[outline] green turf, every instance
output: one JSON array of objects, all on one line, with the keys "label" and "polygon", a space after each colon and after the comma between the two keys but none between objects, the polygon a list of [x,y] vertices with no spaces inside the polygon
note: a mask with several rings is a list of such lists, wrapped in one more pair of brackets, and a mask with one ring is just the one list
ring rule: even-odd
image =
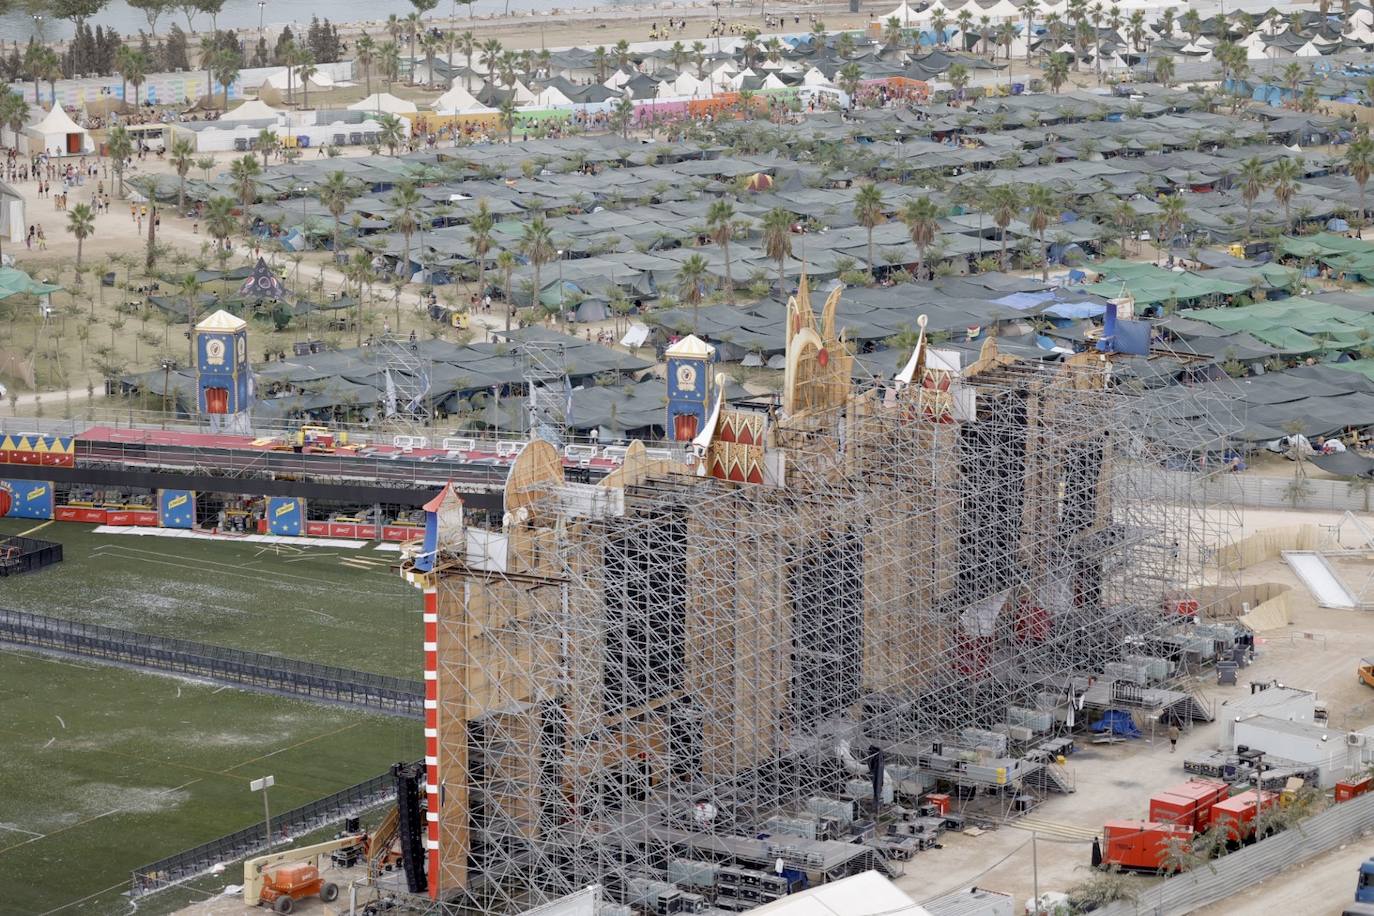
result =
[{"label": "green turf", "polygon": [[132,868],[261,821],[261,797],[248,789],[250,779],[272,773],[277,781],[270,795],[273,808],[283,812],[385,771],[393,761],[419,759],[423,738],[415,722],[112,668],[9,651],[0,655],[0,914],[38,914],[63,906],[62,913],[127,913],[129,904],[120,896]]},{"label": "green turf", "polygon": [[[274,549],[267,545],[95,533],[91,526],[53,521],[32,534],[64,544],[64,563],[34,573],[5,579],[0,587],[0,607],[257,651],[416,679],[422,674],[421,596],[390,567],[398,557],[394,552],[332,548]],[[0,519],[0,535],[18,534],[44,524],[30,520]]]}]

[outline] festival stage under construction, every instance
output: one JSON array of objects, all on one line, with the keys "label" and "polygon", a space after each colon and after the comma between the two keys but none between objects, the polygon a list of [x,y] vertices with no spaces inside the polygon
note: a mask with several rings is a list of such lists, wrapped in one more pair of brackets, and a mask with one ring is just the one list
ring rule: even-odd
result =
[{"label": "festival stage under construction", "polygon": [[[528,445],[510,474],[500,530],[467,527],[457,493],[447,489],[430,505],[430,536],[407,554],[403,573],[426,593],[428,892],[461,912],[511,913],[596,883],[626,903],[645,885],[674,879],[684,859],[720,863],[782,859],[816,882],[882,864],[882,843],[825,842],[779,831],[788,815],[815,818],[833,799],[881,827],[892,799],[909,804],[938,785],[966,800],[1004,806],[1051,783],[1055,756],[1025,753],[1072,728],[1091,691],[1122,703],[1110,672],[1127,660],[1150,656],[1193,606],[1189,588],[1218,581],[1206,568],[1227,519],[1188,500],[1200,488],[1177,484],[1225,427],[1188,387],[1146,390],[1120,383],[1114,353],[1089,351],[1054,363],[1016,361],[989,339],[971,365],[922,339],[898,377],[854,385],[851,356],[835,324],[838,290],[816,318],[804,284],[789,308],[785,383],[780,403],[725,406],[708,345],[689,337],[668,351],[668,430],[683,446],[681,461],[653,461],[633,445],[622,467],[596,485],[567,483],[556,448],[539,440]],[[1156,432],[1186,428],[1212,431],[1190,441]]]}]

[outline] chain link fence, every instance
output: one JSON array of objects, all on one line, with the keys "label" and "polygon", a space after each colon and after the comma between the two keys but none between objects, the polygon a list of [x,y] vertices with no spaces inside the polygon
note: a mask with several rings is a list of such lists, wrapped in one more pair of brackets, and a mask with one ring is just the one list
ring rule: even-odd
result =
[{"label": "chain link fence", "polygon": [[422,682],[254,652],[141,633],[124,629],[75,622],[21,611],[0,609],[0,642],[43,650],[60,652],[159,671],[202,677],[223,683],[337,703],[415,718],[423,717],[424,686]]},{"label": "chain link fence", "polygon": [[[131,894],[135,898],[182,883],[205,873],[217,865],[236,862],[266,849],[265,824],[256,824],[133,870],[131,874]],[[287,845],[291,839],[339,822],[395,798],[394,778],[387,772],[303,806],[272,817],[274,844]]]}]

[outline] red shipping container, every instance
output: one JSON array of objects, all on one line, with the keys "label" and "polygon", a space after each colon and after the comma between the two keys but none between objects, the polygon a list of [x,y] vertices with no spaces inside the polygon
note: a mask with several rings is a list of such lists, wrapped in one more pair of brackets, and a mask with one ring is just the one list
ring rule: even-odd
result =
[{"label": "red shipping container", "polygon": [[1185,826],[1136,820],[1111,821],[1104,825],[1104,862],[1125,870],[1159,872],[1168,860],[1171,848],[1177,846],[1181,852],[1190,847],[1193,830]]},{"label": "red shipping container", "polygon": [[1277,804],[1278,797],[1276,793],[1265,791],[1257,798],[1255,790],[1249,790],[1217,803],[1212,807],[1209,826],[1224,824],[1226,839],[1231,842],[1240,842],[1251,837],[1255,829],[1254,821],[1259,811],[1266,811]]},{"label": "red shipping container", "polygon": [[1362,779],[1338,782],[1335,787],[1335,799],[1337,803],[1348,801],[1368,792],[1374,784],[1374,777],[1367,776]]}]

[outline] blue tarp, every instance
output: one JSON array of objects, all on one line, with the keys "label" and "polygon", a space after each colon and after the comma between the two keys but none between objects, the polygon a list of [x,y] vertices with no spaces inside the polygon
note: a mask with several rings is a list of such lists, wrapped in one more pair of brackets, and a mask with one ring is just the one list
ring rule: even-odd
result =
[{"label": "blue tarp", "polygon": [[1134,723],[1128,711],[1124,710],[1105,710],[1102,719],[1091,725],[1093,732],[1117,735],[1122,737],[1135,738],[1141,737],[1141,733]]}]

